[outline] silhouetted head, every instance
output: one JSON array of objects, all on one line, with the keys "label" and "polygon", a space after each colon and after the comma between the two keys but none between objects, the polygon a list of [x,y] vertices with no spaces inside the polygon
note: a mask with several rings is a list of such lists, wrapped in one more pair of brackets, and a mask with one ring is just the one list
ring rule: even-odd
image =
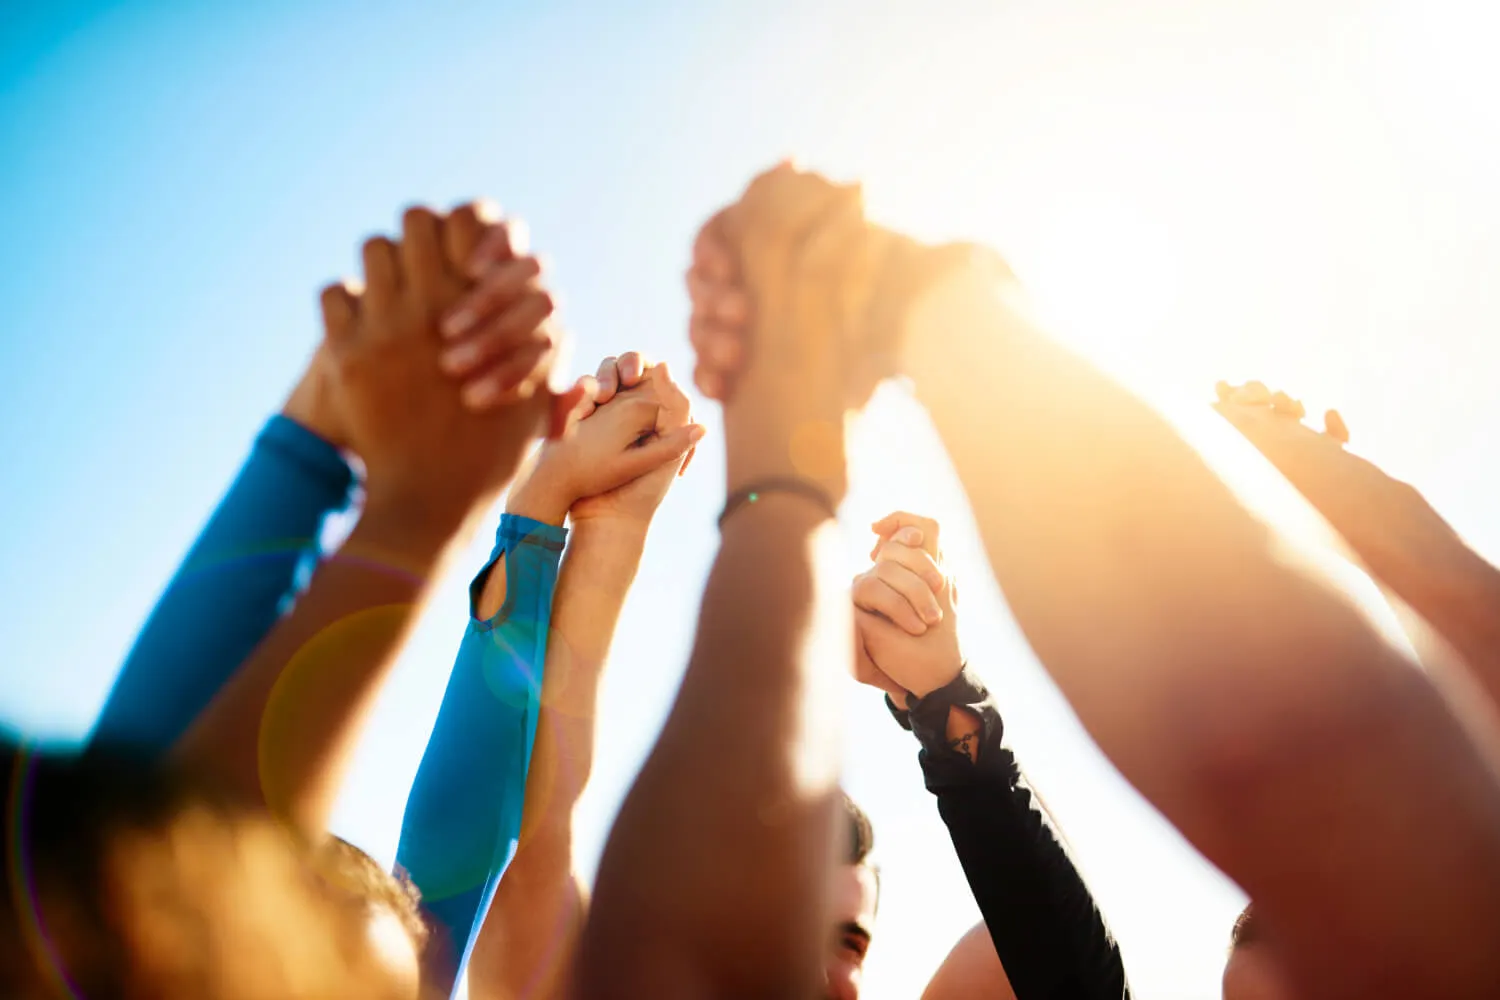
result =
[{"label": "silhouetted head", "polygon": [[399,914],[371,892],[358,863],[337,848],[311,852],[284,828],[248,805],[229,800],[189,776],[124,753],[96,750],[82,756],[31,752],[7,743],[0,752],[7,779],[5,913],[0,922],[0,996],[37,1000],[83,996],[95,1000],[141,996],[222,1000],[258,997],[405,1000],[418,996],[416,945]]}]

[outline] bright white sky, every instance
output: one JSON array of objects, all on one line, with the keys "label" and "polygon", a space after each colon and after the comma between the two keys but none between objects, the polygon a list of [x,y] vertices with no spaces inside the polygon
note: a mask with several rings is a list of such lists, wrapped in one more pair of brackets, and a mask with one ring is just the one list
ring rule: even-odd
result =
[{"label": "bright white sky", "polygon": [[[1002,248],[1070,341],[1168,406],[1210,399],[1215,379],[1261,378],[1346,415],[1357,447],[1417,484],[1485,553],[1500,554],[1488,436],[1496,432],[1500,249],[1500,83],[1489,52],[1500,25],[1487,5],[1407,2],[860,3],[701,8],[504,14],[453,3],[420,16],[337,4],[280,7],[275,15],[214,12],[169,20],[103,16],[5,76],[12,227],[5,258],[32,262],[3,281],[27,338],[7,339],[3,441],[29,491],[7,499],[3,550],[17,659],[0,673],[7,719],[40,732],[68,734],[85,727],[134,628],[314,335],[310,292],[405,198],[449,200],[483,190],[530,216],[537,242],[557,258],[583,363],[637,345],[689,371],[679,276],[693,226],[757,169],[786,152],[845,176],[863,176],[876,213],[923,236],[980,238]],[[938,515],[962,590],[965,651],[1000,695],[1014,747],[1063,828],[1123,947],[1137,995],[1164,999],[1213,997],[1239,892],[1180,842],[1095,751],[1018,636],[991,581],[954,479],[918,409],[892,386],[857,427],[848,524],[851,575],[869,550],[865,525],[898,506]],[[579,813],[581,867],[591,872],[613,813],[666,711],[684,662],[722,495],[720,443],[712,436],[663,509],[617,640],[602,702],[596,775]],[[850,688],[847,786],[875,818],[885,894],[867,981],[871,1000],[911,998],[976,912],[916,764],[915,747],[870,692]],[[386,858],[462,625],[465,581],[491,544],[478,539],[419,632],[381,704],[338,812],[337,831]],[[68,603],[80,573],[103,586],[85,629]],[[193,80],[237,81],[200,108]],[[93,71],[87,116],[68,103]],[[142,286],[142,267],[180,276]],[[370,19],[345,47],[340,24]],[[328,69],[329,54],[349,52],[347,73]]]}]

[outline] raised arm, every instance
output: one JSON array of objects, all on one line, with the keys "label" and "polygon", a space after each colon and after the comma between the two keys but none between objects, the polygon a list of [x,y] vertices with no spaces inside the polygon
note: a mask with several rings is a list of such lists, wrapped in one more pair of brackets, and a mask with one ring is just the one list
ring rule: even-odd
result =
[{"label": "raised arm", "polygon": [[[407,803],[396,860],[417,886],[440,933],[427,963],[428,983],[447,989],[460,981],[493,898],[502,902],[497,918],[514,929],[561,907],[559,900],[543,892],[496,891],[514,880],[509,867],[521,830],[524,800],[533,819],[552,804],[541,789],[529,789],[528,774],[538,731],[544,736],[538,769],[544,787],[558,767],[554,717],[542,731],[541,700],[558,696],[558,683],[548,685],[543,653],[558,649],[558,628],[577,629],[579,612],[599,614],[577,638],[605,646],[639,558],[639,539],[584,529],[585,571],[600,573],[598,580],[579,578],[576,558],[570,555],[564,577],[577,597],[563,600],[564,620],[553,619],[552,602],[565,533],[562,524],[576,498],[632,484],[682,462],[699,429],[688,426],[686,401],[663,369],[587,414],[564,438],[544,446],[530,475],[510,493],[492,557],[471,585],[471,614],[442,704]],[[498,961],[492,945],[469,983],[472,997],[489,996],[512,979],[491,979],[492,972],[524,982],[536,972],[540,956],[517,947]],[[548,873],[546,865],[522,863],[521,879]],[[602,603],[581,596],[602,587],[607,594]],[[567,685],[570,662],[559,681]]]},{"label": "raised arm", "polygon": [[[327,344],[321,343],[280,413],[266,423],[245,463],[166,588],[135,641],[96,724],[91,740],[164,753],[176,742],[292,604],[325,554],[320,540],[327,517],[347,508],[355,478],[344,453],[352,447],[338,403],[333,364]],[[444,324],[451,335],[442,366],[464,398],[483,408],[504,404],[538,359],[539,343],[523,343],[518,349],[501,313],[460,302]],[[514,258],[516,231],[492,218],[485,205],[458,208],[444,231],[444,252],[450,264],[484,276],[474,293],[485,303],[532,274],[532,261]]]},{"label": "raised arm", "polygon": [[1500,954],[1490,945],[1500,929],[1500,788],[1483,733],[1465,729],[1439,689],[1383,637],[1318,566],[1292,552],[1155,412],[1116,383],[1042,334],[1028,318],[1015,280],[974,253],[934,255],[873,232],[872,239],[911,253],[891,260],[909,276],[930,266],[925,279],[892,282],[906,292],[888,317],[902,366],[935,421],[975,510],[992,566],[1024,632],[1088,729],[1124,774],[1205,853],[1253,896],[1295,983],[1309,997],[1411,994],[1469,998],[1500,982]]},{"label": "raised arm", "polygon": [[840,360],[834,302],[818,294],[789,297],[786,280],[793,269],[821,266],[803,239],[818,216],[837,207],[849,221],[850,198],[783,168],[753,183],[738,209],[736,237],[758,313],[744,390],[724,411],[731,509],[705,593],[692,655],[671,715],[619,814],[600,865],[594,904],[581,943],[576,995],[586,997],[771,997],[812,995],[826,944],[839,754],[836,684],[852,662],[847,597],[831,568],[831,508],[845,492]]},{"label": "raised arm", "polygon": [[1349,430],[1334,410],[1326,415],[1327,431],[1320,433],[1300,422],[1305,413],[1301,403],[1255,382],[1237,388],[1220,383],[1217,410],[1269,460],[1336,529],[1377,580],[1415,611],[1460,655],[1496,704],[1500,706],[1500,572],[1466,544],[1417,490],[1346,449]]},{"label": "raised arm", "polygon": [[[339,402],[351,443],[367,466],[367,501],[362,518],[338,556],[321,566],[295,610],[280,621],[180,742],[177,753],[310,831],[322,831],[365,712],[402,645],[448,550],[476,511],[494,498],[515,471],[525,448],[546,422],[555,400],[544,390],[484,417],[468,413],[439,366],[438,316],[472,286],[472,279],[451,267],[444,252],[444,220],[424,209],[407,211],[401,245],[376,237],[365,245],[365,292],[357,299],[341,284],[324,291],[323,304]],[[546,294],[529,284],[497,304],[496,313],[533,309]],[[445,220],[453,227],[478,225],[471,209]],[[536,326],[528,325],[517,339],[535,338]]]},{"label": "raised arm", "polygon": [[1004,971],[994,978],[1021,1000],[1067,997],[1083,1000],[1119,1000],[1130,995],[1120,951],[1043,805],[1032,792],[1004,739],[1003,723],[997,705],[960,651],[956,625],[955,586],[942,567],[937,522],[902,512],[875,524],[881,535],[874,567],[857,577],[853,589],[860,654],[887,684],[888,703],[900,724],[915,734],[921,746],[919,758],[927,789],[933,793]]},{"label": "raised arm", "polygon": [[[1381,635],[1322,572],[1294,556],[1149,407],[1038,332],[1013,305],[1014,288],[977,269],[943,280],[917,302],[907,321],[908,365],[976,509],[992,565],[1023,629],[1085,724],[1122,771],[1200,848],[1255,897],[1306,994],[1328,997],[1398,991],[1460,997],[1500,980],[1500,960],[1486,943],[1500,930],[1500,786],[1491,767],[1431,682]],[[987,392],[963,391],[976,376]]]},{"label": "raised arm", "polygon": [[[690,456],[657,450],[667,458],[655,470],[612,489],[574,501],[569,509],[573,532],[559,576],[547,646],[536,747],[526,786],[524,819],[516,854],[497,890],[474,948],[468,978],[470,996],[477,1000],[565,996],[586,908],[586,890],[573,871],[573,810],[587,783],[593,759],[594,721],[600,678],[620,613],[637,570],[652,517],[676,475],[685,468]],[[691,443],[699,432],[690,423],[688,401],[663,365],[647,366],[632,352],[605,360],[599,371],[602,409],[588,420],[610,420],[630,407],[649,417],[648,407],[655,410],[655,426],[640,436],[644,443],[664,439]],[[553,518],[571,490],[557,493],[557,462],[550,471],[542,466],[515,494],[511,506]]]},{"label": "raised arm", "polygon": [[271,418],[258,436],[245,463],[166,587],[128,654],[90,738],[93,742],[125,745],[162,754],[174,744],[295,599],[301,581],[323,557],[319,538],[328,515],[342,511],[348,504],[355,477],[339,450],[345,439],[331,397],[326,350],[321,346],[281,413]]}]

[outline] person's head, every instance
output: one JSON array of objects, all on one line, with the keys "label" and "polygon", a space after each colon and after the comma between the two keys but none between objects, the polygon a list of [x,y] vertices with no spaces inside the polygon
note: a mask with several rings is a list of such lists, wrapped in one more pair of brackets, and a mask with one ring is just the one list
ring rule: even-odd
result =
[{"label": "person's head", "polygon": [[369,954],[385,967],[396,981],[410,985],[413,995],[420,978],[421,959],[429,938],[429,929],[421,915],[419,892],[409,879],[395,877],[363,850],[337,837],[330,836],[314,854],[314,863],[326,889],[329,900],[349,915],[350,923],[364,927]]},{"label": "person's head", "polygon": [[1231,949],[1222,980],[1222,1000],[1289,1000],[1291,995],[1284,983],[1274,956],[1265,939],[1264,929],[1251,903],[1237,918],[1231,934]]},{"label": "person's head", "polygon": [[[104,998],[139,996],[228,1000],[256,997],[405,1000],[417,996],[417,983],[372,935],[368,894],[324,876],[325,867],[280,825],[185,776],[113,751],[77,756],[33,752],[0,745],[0,762],[7,779],[5,910],[0,919],[0,995],[35,1000],[77,996]],[[416,964],[408,942],[407,969]]]},{"label": "person's head", "polygon": [[842,794],[846,843],[842,864],[834,868],[832,892],[834,911],[834,925],[825,966],[826,1000],[857,1000],[861,990],[864,959],[870,945],[879,892],[878,872],[868,861],[874,845],[873,828],[867,815],[846,794]]}]

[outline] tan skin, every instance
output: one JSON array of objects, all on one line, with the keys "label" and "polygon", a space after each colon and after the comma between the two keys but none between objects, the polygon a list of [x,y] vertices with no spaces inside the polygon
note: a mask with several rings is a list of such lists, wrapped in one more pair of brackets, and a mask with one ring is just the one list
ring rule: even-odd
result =
[{"label": "tan skin", "polygon": [[1500,571],[1474,552],[1414,488],[1388,475],[1372,463],[1348,451],[1349,429],[1337,411],[1327,411],[1323,433],[1304,424],[1304,405],[1283,392],[1273,392],[1257,381],[1240,386],[1219,383],[1215,408],[1281,472],[1334,527],[1374,576],[1427,622],[1456,651],[1496,705],[1500,705],[1500,577]]},{"label": "tan skin", "polygon": [[[321,567],[293,612],[282,619],[201,716],[177,749],[178,754],[313,834],[322,832],[363,719],[430,592],[431,582],[477,510],[492,502],[514,473],[528,444],[544,430],[561,426],[583,391],[555,395],[545,389],[553,346],[545,324],[552,298],[532,279],[516,281],[506,229],[486,224],[479,209],[468,205],[444,217],[423,208],[406,212],[400,244],[378,236],[364,244],[365,288],[357,297],[345,284],[330,285],[323,294],[327,345],[314,360],[310,385],[300,386],[287,405],[362,458],[367,471],[365,510],[339,555]],[[515,353],[534,359],[512,390],[507,404],[486,413],[471,413],[443,365],[442,315],[476,295],[487,296],[486,322],[511,332]]]},{"label": "tan skin", "polygon": [[[1277,935],[1268,939],[1291,986],[1306,996],[1420,995],[1453,998],[1481,995],[1500,979],[1500,958],[1491,945],[1500,928],[1500,783],[1490,738],[1348,601],[1311,553],[1297,553],[1149,407],[1039,331],[1024,307],[1024,295],[1003,268],[958,264],[914,299],[899,319],[899,366],[928,410],[970,498],[996,576],[1030,642],[1095,739],[1125,775],[1208,857],[1249,891]],[[706,344],[735,336],[729,308],[711,301],[695,303],[695,339]],[[716,350],[699,349],[700,385],[739,393],[738,373],[719,369]],[[732,270],[719,265],[700,285],[733,286]],[[857,299],[863,271],[851,269],[840,295]]]},{"label": "tan skin", "polygon": [[[704,596],[694,650],[667,724],[619,814],[599,868],[596,897],[580,947],[577,994],[592,997],[752,997],[814,995],[824,977],[836,824],[838,757],[836,687],[852,658],[847,598],[835,576],[827,511],[801,496],[774,493],[730,516]],[[844,494],[842,370],[836,304],[821,296],[795,294],[785,264],[817,271],[840,247],[803,240],[819,217],[851,218],[850,203],[783,168],[756,179],[740,203],[734,223],[737,257],[761,307],[752,360],[724,417],[730,492],[772,475],[799,474],[820,483],[836,503]]]}]

